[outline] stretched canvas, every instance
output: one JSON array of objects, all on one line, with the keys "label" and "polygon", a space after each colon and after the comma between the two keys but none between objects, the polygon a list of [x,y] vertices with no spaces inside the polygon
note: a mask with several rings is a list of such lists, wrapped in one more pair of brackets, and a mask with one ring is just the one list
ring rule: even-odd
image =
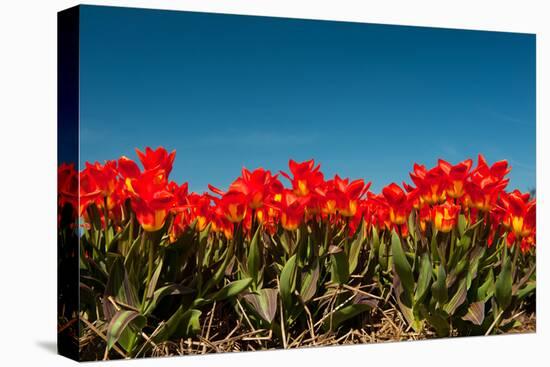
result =
[{"label": "stretched canvas", "polygon": [[536,331],[535,35],[512,33],[97,6],[78,6],[58,13],[58,353],[81,361],[332,346],[350,344],[532,332]]}]

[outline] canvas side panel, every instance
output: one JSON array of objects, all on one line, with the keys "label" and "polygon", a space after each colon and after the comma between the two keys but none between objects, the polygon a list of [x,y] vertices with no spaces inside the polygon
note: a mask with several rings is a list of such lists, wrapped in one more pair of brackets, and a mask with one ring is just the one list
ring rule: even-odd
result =
[{"label": "canvas side panel", "polygon": [[57,271],[58,313],[58,328],[57,333],[58,353],[74,360],[79,360],[79,326],[78,315],[79,305],[78,220],[78,186],[79,125],[79,7],[74,7],[58,13],[58,129],[57,133],[58,143],[58,243],[57,251],[58,263]]}]

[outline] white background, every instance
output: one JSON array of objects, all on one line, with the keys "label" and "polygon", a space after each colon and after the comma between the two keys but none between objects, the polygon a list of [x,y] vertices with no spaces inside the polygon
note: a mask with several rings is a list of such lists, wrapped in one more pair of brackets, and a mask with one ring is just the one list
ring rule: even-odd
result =
[{"label": "white background", "polygon": [[[56,326],[56,20],[56,12],[77,4],[73,1],[14,1],[0,2],[0,266],[0,365],[63,366],[74,363],[55,354]],[[407,365],[439,366],[502,365],[527,366],[548,365],[550,342],[548,287],[548,240],[549,202],[544,203],[549,192],[549,79],[550,53],[549,10],[544,9],[545,1],[388,1],[377,5],[364,1],[289,1],[285,0],[225,1],[92,1],[99,5],[116,5],[336,20],[537,33],[537,154],[538,252],[537,335],[484,337],[296,350],[290,351],[245,353],[141,360],[125,362],[127,366],[173,366],[178,365],[215,366],[260,365],[264,366],[299,365],[333,366],[351,363],[362,365]],[[97,365],[117,365],[122,362],[101,362]]]}]

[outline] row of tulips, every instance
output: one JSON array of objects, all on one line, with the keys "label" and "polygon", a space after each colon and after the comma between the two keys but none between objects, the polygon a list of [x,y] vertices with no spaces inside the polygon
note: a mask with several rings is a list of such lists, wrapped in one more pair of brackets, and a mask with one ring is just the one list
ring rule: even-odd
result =
[{"label": "row of tulips", "polygon": [[273,173],[261,168],[251,171],[245,169],[226,191],[209,185],[210,192],[200,194],[189,192],[187,182],[180,185],[169,179],[176,153],[161,148],[136,151],[142,167],[127,157],[102,163],[88,163],[79,173],[70,165],[60,165],[58,173],[60,218],[61,236],[80,237],[81,317],[105,332],[108,348],[124,356],[137,356],[159,341],[192,336],[200,331],[204,312],[214,304],[226,308],[230,320],[245,317],[256,330],[270,332],[272,346],[285,347],[287,339],[303,331],[336,332],[369,324],[377,311],[396,304],[409,325],[417,331],[433,330],[439,335],[463,335],[502,332],[514,325],[513,313],[533,303],[535,290],[536,201],[527,193],[506,190],[510,168],[506,160],[489,165],[481,154],[475,167],[470,159],[453,165],[441,159],[433,169],[415,164],[410,176],[413,184],[389,184],[378,195],[370,191],[370,183],[336,176],[327,180],[314,161],[289,162],[289,172]]},{"label": "row of tulips", "polygon": [[[384,187],[380,195],[369,192],[370,184],[361,179],[353,180],[336,176],[328,181],[313,160],[300,163],[289,160],[290,173],[279,172],[291,185],[286,188],[277,175],[261,168],[251,171],[243,168],[242,173],[225,192],[210,185],[211,193],[189,193],[187,182],[180,185],[169,179],[176,151],[169,153],[161,147],[156,150],[146,148],[145,153],[135,150],[143,166],[143,172],[134,161],[124,156],[117,161],[89,164],[78,174],[72,165],[61,165],[59,175],[61,204],[68,202],[79,208],[79,215],[89,222],[87,208],[94,203],[99,210],[104,226],[108,220],[119,230],[128,214],[124,212],[124,202],[129,198],[137,220],[145,231],[154,232],[162,228],[171,213],[173,218],[170,228],[171,242],[176,241],[180,234],[195,221],[197,230],[202,231],[209,223],[213,232],[222,232],[228,239],[233,236],[234,224],[241,223],[246,234],[250,235],[253,225],[261,225],[271,234],[275,233],[279,224],[286,230],[294,232],[303,222],[316,221],[347,222],[351,234],[365,220],[367,229],[374,227],[378,230],[395,230],[404,237],[408,235],[407,221],[413,209],[417,212],[421,231],[425,233],[428,223],[441,232],[450,232],[457,224],[459,213],[463,213],[470,224],[480,218],[491,223],[490,247],[494,237],[507,232],[507,245],[517,244],[525,252],[535,245],[536,223],[536,204],[529,194],[518,191],[505,192],[509,180],[505,178],[511,169],[506,161],[497,162],[490,166],[481,154],[474,169],[470,158],[454,166],[443,160],[429,170],[424,166],[416,164],[410,175],[413,185],[404,182],[402,187],[394,183]],[[76,195],[78,180],[80,180],[79,195]]]}]

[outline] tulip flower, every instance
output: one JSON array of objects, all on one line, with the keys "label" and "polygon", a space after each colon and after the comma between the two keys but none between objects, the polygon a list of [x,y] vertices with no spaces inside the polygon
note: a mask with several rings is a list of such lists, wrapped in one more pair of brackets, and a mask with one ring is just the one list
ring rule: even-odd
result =
[{"label": "tulip flower", "polygon": [[289,167],[293,176],[292,178],[285,172],[281,171],[281,174],[291,182],[294,194],[298,196],[306,197],[310,195],[314,190],[322,185],[324,181],[324,177],[320,170],[320,165],[315,166],[314,160],[311,160],[299,163],[293,160],[289,160]]},{"label": "tulip flower", "polygon": [[523,251],[534,245],[536,222],[536,204],[534,200],[529,201],[529,195],[522,195],[520,192],[516,191],[508,195],[508,203],[507,214],[508,218],[507,222],[510,226],[510,231],[507,237],[507,241],[509,245],[511,245],[520,240],[520,245]]},{"label": "tulip flower", "polygon": [[123,188],[122,184],[118,179],[119,174],[116,161],[106,161],[103,165],[97,162],[93,164],[86,162],[86,170],[97,186],[101,191],[102,197],[96,200],[96,204],[99,208],[103,208],[106,202],[107,207],[106,210],[109,211],[116,209],[117,212],[120,212],[120,208],[116,208],[121,205],[125,197],[122,192]]},{"label": "tulip flower", "polygon": [[[251,172],[245,168],[243,168],[241,177],[237,178],[230,186],[228,192],[237,192],[246,195],[249,207],[252,209],[260,209],[268,199],[271,196],[282,191],[283,187],[276,175],[272,175],[270,171],[259,168]],[[224,192],[211,185],[209,185],[210,190],[222,196],[224,195]]]},{"label": "tulip flower", "polygon": [[174,151],[168,153],[165,148],[159,146],[156,150],[152,150],[150,147],[146,147],[145,154],[138,149],[135,150],[143,166],[146,171],[151,170],[163,170],[167,176],[171,173],[172,167],[176,152]]},{"label": "tulip flower", "polygon": [[420,226],[421,233],[425,233],[427,228],[427,223],[432,221],[432,211],[430,206],[426,205],[419,209],[418,212],[418,218]]},{"label": "tulip flower", "polygon": [[413,168],[413,172],[409,174],[419,191],[418,194],[420,197],[421,201],[431,205],[443,202],[446,197],[446,181],[444,171],[439,165],[429,170],[426,169],[424,165],[419,165],[415,163]]},{"label": "tulip flower", "polygon": [[245,194],[238,192],[229,192],[225,193],[219,201],[219,206],[227,219],[232,223],[240,223],[244,219],[247,212],[247,198]]},{"label": "tulip flower", "polygon": [[408,234],[407,220],[412,209],[412,205],[410,199],[403,189],[396,184],[393,183],[383,188],[382,193],[385,200],[389,208],[389,219],[395,229],[399,231],[404,236]]},{"label": "tulip flower", "polygon": [[167,176],[164,170],[160,169],[156,171],[152,170],[143,172],[138,178],[134,178],[130,180],[131,190],[131,203],[137,219],[145,231],[152,232],[156,231],[163,227],[169,210],[173,205],[173,200],[174,196],[167,188]]},{"label": "tulip flower", "polygon": [[188,183],[186,182],[181,185],[179,185],[173,181],[170,181],[167,187],[168,191],[172,193],[174,196],[172,211],[176,213],[182,212],[188,208]]},{"label": "tulip flower", "polygon": [[420,190],[417,188],[408,184],[404,181],[402,184],[406,191],[409,198],[409,200],[413,208],[420,210],[424,205],[424,203],[422,199],[421,201],[420,194]]},{"label": "tulip flower", "polygon": [[79,205],[80,203],[79,211],[79,215],[83,215],[90,204],[99,203],[102,199],[102,190],[96,182],[88,169],[85,169],[80,172],[79,177]]},{"label": "tulip flower", "polygon": [[323,208],[323,212],[327,214],[332,214],[338,211],[343,217],[353,217],[357,212],[359,202],[364,194],[368,191],[370,184],[365,185],[362,179],[355,180],[351,182],[347,179],[342,179],[337,175],[335,175],[334,179],[327,181],[325,190],[320,189],[316,190],[325,198]]},{"label": "tulip flower", "polygon": [[70,164],[62,163],[58,168],[58,184],[59,202],[59,206],[62,207],[67,203],[69,204],[76,210],[78,203],[78,189],[79,185],[78,180],[78,174],[74,167],[74,164]]},{"label": "tulip flower", "polygon": [[132,160],[125,156],[121,156],[123,157],[120,157],[117,163],[118,163],[118,169],[120,174],[125,178],[137,178],[141,173],[141,172],[137,164]]},{"label": "tulip flower", "polygon": [[477,181],[485,179],[485,180],[498,181],[502,180],[511,170],[506,160],[502,160],[494,163],[490,168],[485,158],[482,154],[478,154],[478,164],[472,173],[473,179]]},{"label": "tulip flower", "polygon": [[227,240],[232,239],[234,230],[234,224],[227,220],[225,216],[222,212],[221,208],[216,208],[214,211],[215,214],[212,219],[211,226],[212,231],[216,233],[220,233],[224,235]]},{"label": "tulip flower", "polygon": [[389,210],[390,219],[393,224],[400,225],[404,224],[407,220],[411,210],[411,206],[408,200],[407,195],[397,184],[393,183],[383,188],[383,195],[387,202],[389,206],[390,212]]},{"label": "tulip flower", "polygon": [[446,202],[443,204],[432,207],[432,221],[434,226],[437,230],[441,232],[446,233],[450,232],[457,224],[459,211],[460,211],[460,206],[453,204],[449,202]]},{"label": "tulip flower", "polygon": [[280,209],[281,213],[280,216],[281,224],[283,228],[289,231],[294,231],[300,226],[304,219],[306,199],[302,197],[298,196],[293,192],[289,190],[285,190],[282,194],[282,199],[280,203]]},{"label": "tulip flower", "polygon": [[447,186],[446,192],[451,198],[458,199],[462,197],[465,193],[465,180],[469,177],[470,171],[472,164],[472,160],[468,159],[454,166],[440,158],[439,162],[439,166],[447,176]]},{"label": "tulip flower", "polygon": [[189,223],[196,222],[195,229],[199,232],[203,231],[206,227],[212,218],[212,213],[213,209],[211,205],[213,199],[207,194],[200,195],[195,193],[192,193],[187,196],[187,202],[190,209]]},{"label": "tulip flower", "polygon": [[186,213],[182,212],[178,212],[175,216],[172,224],[169,230],[169,235],[170,243],[173,243],[177,241],[177,240],[181,235],[184,231],[188,224],[188,220],[186,216]]},{"label": "tulip flower", "polygon": [[117,179],[118,173],[115,161],[106,161],[104,166],[97,162],[93,164],[86,162],[86,169],[95,182],[101,190],[104,196],[108,196],[114,192],[117,184]]},{"label": "tulip flower", "polygon": [[251,170],[243,168],[240,176],[232,182],[226,192],[209,185],[210,190],[218,195],[189,193],[187,183],[180,184],[167,180],[175,158],[175,151],[169,153],[162,146],[154,150],[147,147],[143,150],[135,149],[143,169],[131,159],[123,156],[116,161],[86,163],[85,168],[78,174],[71,165],[60,165],[58,172],[59,206],[70,203],[76,207],[80,203],[78,213],[87,222],[88,207],[94,203],[98,208],[101,221],[107,226],[112,224],[117,231],[121,228],[123,203],[128,199],[138,221],[146,232],[156,231],[163,227],[169,214],[173,214],[173,222],[169,230],[170,242],[174,242],[192,222],[196,231],[203,231],[210,223],[212,232],[231,238],[236,223],[241,223],[242,232],[249,235],[255,223],[261,224],[264,230],[274,235],[280,227],[292,231],[311,220],[327,221],[336,226],[348,225],[348,234],[353,235],[364,220],[366,234],[372,226],[380,230],[395,229],[403,236],[408,235],[408,219],[414,207],[421,233],[425,233],[428,223],[441,232],[450,232],[456,225],[460,211],[471,220],[477,220],[477,213],[482,212],[489,229],[488,245],[505,233],[510,245],[518,242],[523,250],[535,245],[535,203],[529,196],[516,191],[508,194],[505,190],[509,180],[505,177],[511,170],[506,160],[489,165],[483,156],[479,154],[477,166],[472,170],[472,160],[468,159],[454,165],[442,159],[431,169],[415,163],[410,174],[413,186],[404,182],[402,187],[394,183],[384,187],[381,194],[368,193],[370,184],[361,179],[353,180],[336,175],[326,182],[319,166],[312,160],[301,162],[289,161],[290,173],[281,172],[290,182],[290,188],[285,188],[276,175],[262,168]]},{"label": "tulip flower", "polygon": [[500,194],[504,191],[510,179],[504,179],[504,176],[511,171],[506,161],[496,162],[493,166],[489,167],[484,157],[479,154],[477,167],[472,172],[469,179],[465,185],[465,193],[463,201],[465,206],[486,213],[490,211],[495,206]]}]

